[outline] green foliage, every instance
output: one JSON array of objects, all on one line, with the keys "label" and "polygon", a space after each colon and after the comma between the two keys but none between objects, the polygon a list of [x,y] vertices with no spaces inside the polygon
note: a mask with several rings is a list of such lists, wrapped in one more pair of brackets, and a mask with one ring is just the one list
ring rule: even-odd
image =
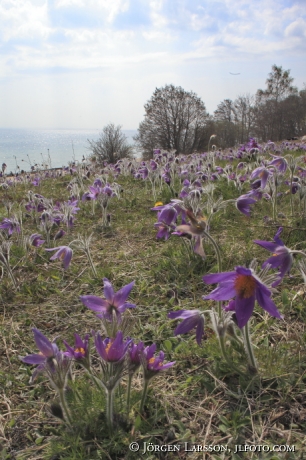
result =
[{"label": "green foliage", "polygon": [[[286,277],[273,295],[276,304],[285,317],[285,321],[277,321],[255,308],[251,329],[255,352],[259,365],[259,375],[239,375],[221,356],[218,340],[207,321],[205,326],[206,336],[200,348],[196,343],[194,330],[183,336],[175,336],[173,331],[177,323],[166,318],[170,311],[184,309],[209,310],[215,303],[201,299],[213,289],[202,282],[203,275],[217,271],[214,249],[208,241],[204,241],[205,260],[193,253],[189,238],[172,237],[167,241],[156,241],[154,201],[149,184],[129,176],[119,176],[117,180],[124,189],[122,198],[112,202],[109,207],[111,227],[102,226],[100,209],[92,215],[91,203],[81,203],[75,227],[59,242],[66,245],[80,234],[93,233],[91,252],[98,277],[93,276],[84,254],[74,250],[72,267],[64,273],[59,262],[49,262],[50,254],[39,248],[26,253],[12,236],[11,261],[19,288],[15,292],[5,270],[0,287],[0,332],[2,351],[0,355],[0,386],[5,397],[1,401],[0,436],[5,435],[6,443],[0,454],[3,458],[30,459],[34,458],[75,460],[137,458],[129,450],[129,442],[164,444],[184,442],[214,444],[233,444],[249,442],[267,444],[295,444],[300,453],[304,450],[306,365],[305,356],[305,292],[302,279],[294,264],[290,278]],[[139,413],[140,393],[142,382],[140,374],[135,377],[129,415],[125,410],[125,392],[127,383],[125,378],[115,396],[116,431],[109,434],[104,415],[104,394],[96,390],[81,369],[77,369],[75,380],[69,383],[70,390],[67,395],[75,423],[73,431],[66,429],[59,419],[50,414],[54,396],[43,376],[35,384],[28,384],[33,369],[21,363],[17,357],[36,352],[31,333],[32,326],[40,329],[63,349],[62,339],[72,342],[74,331],[83,334],[100,328],[100,321],[79,302],[79,296],[89,294],[102,296],[103,277],[109,278],[116,290],[133,280],[137,281],[129,299],[138,307],[129,313],[133,323],[132,335],[136,341],[143,340],[147,346],[156,341],[158,349],[165,350],[166,360],[176,361],[176,367],[152,381],[143,415]],[[255,256],[261,265],[268,252],[252,243],[254,239],[272,240],[279,225],[284,227],[283,238],[286,246],[305,251],[305,219],[297,210],[291,219],[289,202],[286,195],[278,208],[287,218],[265,224],[262,217],[271,215],[271,202],[257,202],[251,218],[244,216],[231,204],[214,216],[209,230],[221,247],[223,270],[228,271],[239,265],[248,264]],[[65,176],[57,179],[41,181],[40,193],[55,200],[66,200],[70,177]],[[216,184],[215,194],[227,200],[237,198],[241,193],[222,177]],[[156,198],[166,204],[180,192],[181,182],[177,177],[170,186],[164,185]],[[244,352],[239,343],[226,336],[225,345],[230,351],[234,365],[239,366]],[[24,198],[26,185],[22,184],[8,193],[17,204]],[[24,218],[25,234],[34,233],[37,229],[31,218]],[[230,457],[250,459],[248,452]],[[2,205],[0,212],[4,217],[8,214]],[[277,458],[275,453],[266,457],[271,460]],[[294,458],[290,454],[278,458]],[[218,460],[218,454],[210,457]]]}]

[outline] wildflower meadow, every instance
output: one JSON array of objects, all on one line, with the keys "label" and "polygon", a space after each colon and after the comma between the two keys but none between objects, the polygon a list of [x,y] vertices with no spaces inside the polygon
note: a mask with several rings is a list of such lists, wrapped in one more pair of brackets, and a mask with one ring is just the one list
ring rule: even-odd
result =
[{"label": "wildflower meadow", "polygon": [[301,141],[258,144],[254,138],[234,149],[218,150],[212,135],[206,151],[185,155],[155,149],[152,160],[122,159],[115,164],[99,163],[93,157],[57,170],[38,166],[30,173],[7,177],[3,164],[0,182],[0,321],[0,458],[16,460],[177,459],[209,459],[218,460],[257,459],[306,459],[306,352],[306,143]]}]

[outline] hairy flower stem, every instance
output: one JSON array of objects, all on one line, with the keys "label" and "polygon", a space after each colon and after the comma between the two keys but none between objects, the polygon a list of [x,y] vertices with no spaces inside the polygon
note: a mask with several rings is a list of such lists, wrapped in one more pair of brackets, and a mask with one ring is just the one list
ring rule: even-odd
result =
[{"label": "hairy flower stem", "polygon": [[90,377],[92,381],[96,386],[99,391],[103,391],[104,394],[106,390],[106,388],[100,380],[91,373],[90,369],[85,366],[81,366],[87,371],[89,377]]},{"label": "hairy flower stem", "polygon": [[93,261],[89,250],[85,250],[85,252],[87,256],[89,262],[93,273],[96,278],[97,276],[97,272],[93,263]]},{"label": "hairy flower stem", "polygon": [[272,201],[272,216],[274,222],[276,220],[277,210],[277,185],[275,180],[275,186],[274,195]]},{"label": "hairy flower stem", "polygon": [[[209,239],[213,246],[214,247],[217,259],[218,267],[218,271],[219,273],[222,272],[222,261],[221,256],[220,249],[218,245],[212,236],[204,230],[203,232],[203,236],[207,237]],[[220,319],[222,316],[223,311],[222,310],[222,302],[218,302],[218,314]]]},{"label": "hairy flower stem", "polygon": [[107,423],[110,430],[114,429],[113,428],[113,404],[114,388],[110,388],[112,389],[107,389],[106,397],[107,397],[106,409],[106,413]]},{"label": "hairy flower stem", "polygon": [[14,276],[12,270],[10,266],[9,262],[8,260],[5,264],[5,266],[7,270],[9,276],[13,284],[15,289],[17,290],[18,289],[18,285]]},{"label": "hairy flower stem", "polygon": [[229,358],[226,352],[224,337],[225,336],[222,336],[218,335],[219,342],[222,356],[227,363],[231,369],[233,371],[234,371],[240,375],[244,375],[233,363]]},{"label": "hairy flower stem", "polygon": [[[203,231],[203,236],[205,236],[209,239],[213,246],[214,247],[217,259],[218,267],[218,273],[222,272],[222,260],[221,256],[220,249],[217,243],[211,235],[205,231]],[[228,357],[225,345],[225,337],[224,335],[218,334],[218,338],[222,355],[224,359],[229,365],[232,369],[236,370],[237,372],[241,374],[241,372],[235,367],[234,366],[232,362]],[[222,303],[221,301],[218,301],[218,312],[219,322],[223,316]]]},{"label": "hairy flower stem", "polygon": [[305,257],[306,257],[306,253],[302,252],[304,251],[294,250],[290,250],[290,253],[293,254],[300,254],[304,256]]},{"label": "hairy flower stem", "polygon": [[60,388],[62,389],[58,389],[59,399],[60,397],[60,402],[63,412],[66,423],[71,427],[73,425],[70,413],[68,407],[67,402],[65,396],[65,392],[64,388]]},{"label": "hairy flower stem", "polygon": [[248,357],[249,363],[251,367],[253,372],[257,373],[258,371],[256,360],[254,354],[253,348],[249,332],[249,323],[247,322],[243,329],[242,329],[244,341],[245,349]]},{"label": "hairy flower stem", "polygon": [[49,230],[47,230],[46,233],[46,241],[47,247],[50,247],[51,243],[50,237],[50,233],[51,229]]},{"label": "hairy flower stem", "polygon": [[106,209],[102,208],[102,225],[104,228],[107,224],[107,220]]},{"label": "hairy flower stem", "polygon": [[134,374],[129,374],[128,377],[127,395],[127,416],[129,415],[130,409],[130,400],[131,386],[133,375]]},{"label": "hairy flower stem", "polygon": [[293,183],[293,171],[291,172],[290,183],[290,197],[291,213],[292,218],[293,216],[293,195],[292,191]]},{"label": "hairy flower stem", "polygon": [[187,251],[188,257],[189,259],[193,257],[193,253],[192,253],[190,245],[183,236],[182,239],[180,240],[182,240],[185,247]]},{"label": "hairy flower stem", "polygon": [[144,405],[146,398],[148,390],[149,380],[144,380],[144,383],[142,397],[140,405],[140,414],[143,411]]},{"label": "hairy flower stem", "polygon": [[155,184],[150,178],[150,181],[152,189],[152,194],[155,201],[156,201],[157,194],[156,191]]}]

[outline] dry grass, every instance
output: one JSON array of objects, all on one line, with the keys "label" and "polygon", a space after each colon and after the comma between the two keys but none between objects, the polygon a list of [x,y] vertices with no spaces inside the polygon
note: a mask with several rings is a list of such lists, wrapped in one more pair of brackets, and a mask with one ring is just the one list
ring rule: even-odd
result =
[{"label": "dry grass", "polygon": [[[112,225],[110,229],[101,226],[98,208],[92,217],[90,203],[81,203],[75,226],[59,244],[69,244],[78,234],[93,233],[91,252],[99,276],[94,278],[84,252],[75,250],[71,267],[64,273],[58,262],[49,263],[50,254],[41,249],[26,254],[13,246],[12,261],[19,288],[15,293],[5,271],[0,286],[0,440],[3,459],[57,459],[139,458],[128,452],[128,445],[132,440],[165,444],[192,443],[199,445],[229,445],[232,453],[180,452],[180,456],[171,452],[155,457],[148,455],[141,458],[194,459],[302,459],[306,449],[304,433],[306,427],[305,292],[301,277],[296,269],[283,282],[273,298],[285,317],[285,321],[276,321],[257,308],[252,323],[253,339],[260,370],[259,375],[252,376],[245,369],[245,375],[239,376],[222,360],[216,337],[207,324],[206,339],[202,347],[197,346],[192,336],[173,337],[173,322],[167,320],[167,313],[174,309],[208,308],[200,297],[212,289],[202,283],[202,275],[216,270],[213,249],[206,244],[207,259],[203,261],[195,255],[189,255],[179,239],[171,238],[168,242],[156,241],[154,226],[156,216],[150,209],[154,203],[150,189],[142,181],[120,176],[116,180],[124,189],[121,200],[114,199],[111,204]],[[79,437],[68,450],[73,438],[49,412],[55,394],[44,377],[40,377],[38,383],[28,384],[32,369],[20,362],[19,357],[36,351],[31,331],[32,326],[40,329],[50,340],[58,337],[59,345],[64,338],[72,344],[74,331],[83,334],[101,328],[93,313],[85,308],[79,300],[80,295],[91,294],[103,296],[103,277],[108,277],[117,289],[132,281],[136,281],[130,300],[138,306],[130,315],[134,325],[133,337],[148,344],[156,342],[159,348],[168,350],[167,360],[176,360],[176,366],[153,381],[144,414],[137,413],[142,382],[140,374],[135,378],[130,423],[116,438],[99,437],[96,432],[91,439]],[[280,222],[266,226],[262,220],[268,206],[260,203],[251,220],[231,209],[215,219],[211,229],[222,249],[224,272],[236,265],[249,263],[254,256],[263,261],[266,255],[264,250],[251,244],[253,239],[271,239]],[[305,218],[297,213],[284,222],[285,243],[290,247],[305,248]],[[69,176],[42,180],[39,193],[54,200],[67,200]],[[256,451],[233,453],[235,444],[296,445],[296,453],[264,454],[261,458]],[[21,203],[28,184],[17,184],[14,188],[2,191],[3,199]],[[81,371],[77,370],[76,388],[82,393],[89,385]],[[33,233],[37,230],[31,219],[24,216],[25,234]],[[224,193],[226,181],[218,183],[218,193]],[[242,360],[237,350],[233,350],[233,358],[236,363]],[[6,217],[6,209],[1,206],[0,216]],[[163,189],[160,199],[170,191]],[[119,397],[116,408],[120,411],[120,401]],[[127,385],[123,379],[122,390]],[[57,458],[55,450],[62,453]],[[110,450],[116,444],[117,451]]]}]

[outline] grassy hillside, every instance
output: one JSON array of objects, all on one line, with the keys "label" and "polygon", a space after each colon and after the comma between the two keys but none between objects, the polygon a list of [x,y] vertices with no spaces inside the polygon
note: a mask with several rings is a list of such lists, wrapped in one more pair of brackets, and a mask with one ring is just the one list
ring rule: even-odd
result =
[{"label": "grassy hillside", "polygon": [[[155,154],[155,164],[124,161],[116,166],[99,166],[93,163],[76,165],[65,171],[38,171],[30,177],[2,178],[0,216],[2,224],[0,306],[0,443],[2,459],[126,459],[130,458],[193,459],[302,459],[306,451],[305,281],[299,263],[305,259],[306,237],[304,144],[280,145],[273,151],[263,146],[207,154],[175,159],[174,154]],[[79,363],[71,363],[65,394],[72,422],[70,426],[62,420],[58,397],[45,372],[40,373],[34,381],[29,381],[34,369],[19,358],[38,352],[32,333],[34,327],[65,351],[64,340],[73,345],[75,332],[82,337],[90,333],[92,368],[100,376],[100,358],[95,349],[92,331],[99,332],[103,339],[108,335],[104,329],[110,324],[101,320],[80,301],[80,296],[95,295],[104,299],[103,278],[112,282],[115,292],[135,280],[127,301],[137,306],[124,311],[124,334],[147,346],[156,343],[157,349],[165,352],[165,362],[175,362],[174,366],[156,373],[149,383],[147,397],[140,412],[143,372],[141,367],[133,377],[129,411],[126,406],[127,368],[122,369],[123,376],[115,392],[113,428],[107,426],[105,393],[96,386]],[[272,254],[252,241],[259,240],[272,242],[279,227],[284,228],[280,236],[285,247],[292,251],[293,266],[272,291],[271,297],[284,319],[273,318],[257,304],[248,323],[258,369],[250,365],[242,343],[242,331],[233,321],[222,339],[227,358],[223,357],[208,310],[222,308],[215,300],[202,300],[218,286],[204,283],[201,277],[220,271],[215,247],[210,238],[202,233],[205,258],[193,251],[196,238],[187,233],[156,240],[158,211],[151,211],[157,201],[167,205],[171,199],[185,200],[186,210],[192,196],[198,199],[199,214],[195,217],[220,250],[223,272],[231,272],[238,266],[249,267],[253,259],[257,259],[258,269]],[[195,328],[186,334],[174,335],[180,320],[168,319],[169,311],[198,310],[205,316],[204,334],[199,347],[195,339]],[[250,205],[250,216],[238,211],[235,200],[251,191],[251,184],[263,176],[252,178],[251,172],[263,165],[271,172],[260,199]],[[94,194],[91,188],[98,177],[101,181],[101,190],[107,182],[116,194],[110,198],[104,218],[98,200],[105,197],[106,192],[96,193],[97,200],[82,199],[85,193]],[[61,246],[71,247],[73,254],[70,266],[65,270],[61,260],[49,261],[53,253],[44,249]],[[284,173],[269,165],[274,158],[271,154],[286,159],[288,166]],[[26,237],[39,233],[45,242],[40,246],[26,245]],[[79,239],[91,236],[89,246],[94,269]],[[290,446],[289,451],[272,452],[273,445]],[[128,449],[131,442],[139,443],[139,454]],[[72,196],[79,201],[74,206],[64,205]],[[60,228],[66,232],[62,238],[53,241]],[[185,225],[191,225],[193,217],[189,212]],[[235,446],[252,445],[251,452]],[[204,445],[213,447],[207,452],[199,451]],[[254,451],[258,445],[265,446],[260,454]],[[184,186],[188,198],[180,196]],[[229,334],[235,328],[236,340]],[[48,242],[48,224],[52,221]],[[183,223],[178,215],[177,224]]]}]

